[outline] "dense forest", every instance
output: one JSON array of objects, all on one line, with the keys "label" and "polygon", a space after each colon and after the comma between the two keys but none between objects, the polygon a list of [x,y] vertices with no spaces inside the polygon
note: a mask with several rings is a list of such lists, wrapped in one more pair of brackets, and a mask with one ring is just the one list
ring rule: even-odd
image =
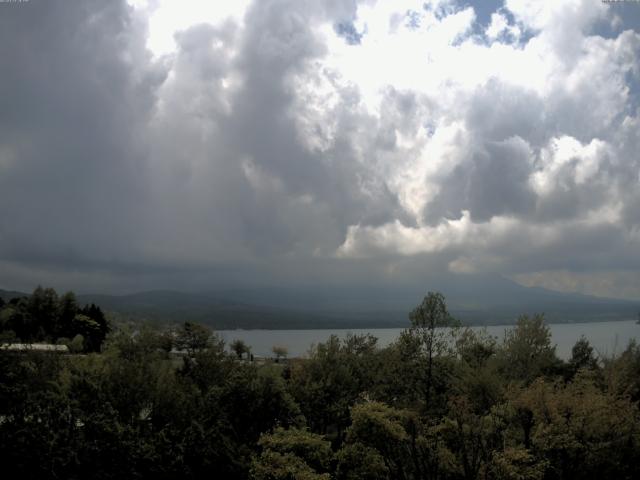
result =
[{"label": "dense forest", "polygon": [[18,341],[29,343],[42,342],[55,343],[68,346],[71,351],[78,352],[98,352],[109,330],[108,324],[104,314],[100,308],[94,304],[87,305],[80,307],[73,292],[68,292],[60,297],[53,288],[43,288],[39,285],[30,296],[22,296],[13,298],[6,302],[0,297],[0,343],[7,343]]},{"label": "dense forest", "polygon": [[307,358],[282,359],[287,352],[275,349],[278,358],[253,363],[239,343],[233,351],[205,327],[188,322],[171,329],[144,328],[132,330],[114,325],[107,337],[92,336],[88,318],[106,334],[108,327],[96,306],[78,307],[70,294],[58,298],[51,290],[40,289],[31,298],[8,302],[0,312],[3,330],[24,341],[57,341],[82,335],[82,347],[73,354],[0,351],[0,460],[6,477],[87,479],[136,478],[206,478],[272,480],[459,479],[547,479],[640,478],[640,347],[632,342],[620,356],[599,359],[585,339],[578,339],[568,362],[558,358],[542,316],[524,317],[500,340],[455,324],[440,293],[429,293],[410,315],[408,327],[393,345],[381,349],[373,336],[332,337],[312,348]]}]

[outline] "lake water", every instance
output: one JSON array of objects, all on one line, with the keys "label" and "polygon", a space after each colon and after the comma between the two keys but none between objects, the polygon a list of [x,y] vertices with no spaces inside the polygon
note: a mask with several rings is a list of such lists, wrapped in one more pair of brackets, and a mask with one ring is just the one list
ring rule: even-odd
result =
[{"label": "lake water", "polygon": [[[343,329],[281,330],[224,330],[218,332],[227,343],[237,339],[241,339],[252,348],[252,353],[259,357],[273,357],[272,347],[277,345],[287,347],[289,357],[302,357],[307,355],[311,346],[320,342],[325,342],[332,333],[343,339],[348,333],[359,334],[370,334],[378,338],[378,345],[384,347],[396,340],[403,329],[397,328],[387,328],[377,329]],[[631,339],[637,338],[640,333],[640,325],[636,324],[635,320],[627,321],[560,324],[553,324],[549,325],[552,335],[552,343],[556,345],[556,351],[559,357],[566,359],[570,357],[572,347],[581,336],[585,337],[599,354],[604,355],[619,354],[625,349]],[[498,341],[502,341],[506,330],[514,326],[490,326],[488,327],[471,327],[475,330],[481,330],[485,328],[490,335],[497,337]]]}]

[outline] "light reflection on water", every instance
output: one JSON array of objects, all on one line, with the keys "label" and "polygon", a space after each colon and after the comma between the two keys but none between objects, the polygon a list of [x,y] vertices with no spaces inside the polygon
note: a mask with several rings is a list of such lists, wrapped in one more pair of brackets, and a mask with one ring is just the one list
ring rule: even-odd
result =
[{"label": "light reflection on water", "polygon": [[[227,343],[239,338],[250,346],[254,355],[261,357],[273,357],[272,346],[285,346],[288,350],[289,357],[297,357],[306,356],[312,344],[326,341],[332,333],[343,339],[348,333],[363,334],[369,333],[378,338],[378,346],[387,346],[395,340],[403,329],[399,328],[376,328],[372,329],[322,329],[300,330],[223,330],[218,332]],[[633,320],[626,321],[561,324],[553,324],[549,325],[552,335],[552,343],[556,345],[556,349],[558,356],[565,359],[570,357],[572,347],[581,336],[585,337],[599,354],[604,355],[619,354],[625,349],[631,339],[637,338],[640,331],[640,326]],[[487,333],[497,338],[500,343],[504,336],[505,331],[514,326],[491,326],[487,327],[473,327],[474,331],[486,328]]]}]

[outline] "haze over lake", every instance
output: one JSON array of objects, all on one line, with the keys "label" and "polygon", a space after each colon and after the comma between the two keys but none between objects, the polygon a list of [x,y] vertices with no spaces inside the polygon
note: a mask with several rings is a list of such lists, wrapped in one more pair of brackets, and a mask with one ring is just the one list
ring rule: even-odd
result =
[{"label": "haze over lake", "polygon": [[[227,343],[239,338],[250,346],[254,355],[260,357],[273,357],[272,346],[286,346],[290,357],[306,356],[312,345],[321,342],[325,342],[332,334],[344,339],[349,333],[361,335],[368,333],[378,338],[378,343],[380,347],[386,346],[396,340],[403,329],[399,328],[382,328],[378,329],[323,329],[301,330],[224,330],[218,332]],[[589,341],[599,355],[603,356],[621,353],[630,341],[637,338],[640,333],[640,327],[633,319],[629,321],[561,324],[553,324],[549,325],[552,335],[552,344],[556,344],[556,350],[559,357],[565,359],[570,357],[572,347],[582,335]],[[488,333],[497,338],[500,343],[504,337],[505,331],[515,327],[512,325],[503,325],[484,327],[472,327],[473,330],[479,331],[485,328]]]}]

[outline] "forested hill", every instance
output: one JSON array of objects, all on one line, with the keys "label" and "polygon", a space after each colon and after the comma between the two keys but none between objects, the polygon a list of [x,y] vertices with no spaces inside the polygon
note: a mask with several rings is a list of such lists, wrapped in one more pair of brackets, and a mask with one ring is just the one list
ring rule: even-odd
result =
[{"label": "forested hill", "polygon": [[100,307],[92,303],[83,305],[79,304],[74,293],[70,292],[60,295],[52,288],[45,288],[38,286],[31,295],[25,295],[18,292],[2,292],[11,294],[5,300],[5,295],[0,296],[0,344],[27,343],[41,343],[65,345],[71,352],[94,352],[99,351],[110,329],[109,324]]},{"label": "forested hill", "polygon": [[457,325],[451,319],[441,294],[430,292],[411,314],[410,326],[391,345],[381,348],[373,335],[332,336],[315,346],[306,357],[287,359],[286,349],[273,347],[274,358],[255,361],[242,341],[228,344],[204,326],[186,322],[171,329],[147,327],[133,333],[116,328],[97,353],[59,355],[36,351],[0,351],[0,459],[7,479],[190,479],[218,478],[226,480],[483,480],[575,480],[640,478],[640,346],[632,341],[618,357],[600,357],[585,338],[577,339],[568,362],[557,357],[550,330],[541,316],[523,317],[501,339]]},{"label": "forested hill", "polygon": [[[204,323],[216,329],[253,328],[274,329],[405,327],[408,314],[426,290],[440,290],[444,292],[453,315],[466,324],[512,324],[520,314],[544,313],[548,322],[560,323],[569,322],[612,321],[636,318],[640,309],[640,302],[563,293],[537,288],[529,288],[500,277],[481,277],[468,275],[461,278],[442,280],[442,284],[421,289],[365,288],[271,288],[237,289],[204,293],[188,293],[168,290],[144,292],[126,295],[77,295],[80,304],[94,303],[117,317],[170,323],[187,320]],[[27,294],[0,290],[0,297],[7,299]]]}]

